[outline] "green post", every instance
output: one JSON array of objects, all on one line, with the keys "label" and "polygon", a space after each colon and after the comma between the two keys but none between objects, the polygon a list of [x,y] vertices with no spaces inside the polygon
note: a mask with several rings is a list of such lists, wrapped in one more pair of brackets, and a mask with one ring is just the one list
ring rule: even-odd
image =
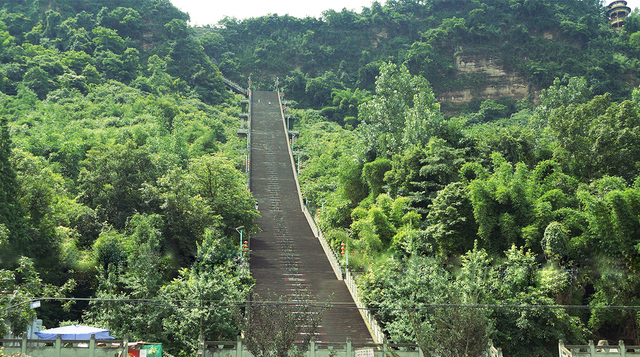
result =
[{"label": "green post", "polygon": [[316,346],[315,341],[313,338],[310,342],[308,354],[309,357],[315,357],[316,355]]},{"label": "green post", "polygon": [[60,357],[61,355],[62,342],[60,333],[58,334],[56,338],[55,347],[55,352],[54,356],[56,357]]},{"label": "green post", "polygon": [[619,346],[620,356],[622,357],[626,357],[626,347],[623,340],[619,340]]},{"label": "green post", "polygon": [[237,346],[236,357],[242,357],[243,344],[242,341],[241,337],[239,334],[237,341]]},{"label": "green post", "polygon": [[201,334],[200,333],[199,340],[199,349],[197,353],[197,356],[199,357],[203,357],[205,353],[205,339],[203,335]]},{"label": "green post", "polygon": [[95,334],[91,334],[89,346],[89,356],[94,357],[95,357],[96,347]]},{"label": "green post", "polygon": [[128,348],[129,340],[127,335],[125,335],[123,342],[123,353],[122,351],[121,356],[128,356]]},{"label": "green post", "polygon": [[345,357],[351,357],[353,356],[352,351],[352,347],[351,338],[349,337],[348,336],[346,342]]},{"label": "green post", "polygon": [[591,341],[590,339],[589,344],[589,350],[590,356],[596,356],[596,352],[595,345],[592,339]]},{"label": "green post", "polygon": [[28,343],[27,338],[27,334],[25,333],[24,332],[22,336],[21,349],[21,353],[24,355],[26,355],[27,349],[27,345]]}]

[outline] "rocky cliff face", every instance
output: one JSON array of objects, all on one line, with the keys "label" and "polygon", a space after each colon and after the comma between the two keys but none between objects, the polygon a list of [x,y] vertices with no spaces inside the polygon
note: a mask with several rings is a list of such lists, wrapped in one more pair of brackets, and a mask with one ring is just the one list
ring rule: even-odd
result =
[{"label": "rocky cliff face", "polygon": [[468,88],[460,90],[443,92],[438,94],[438,101],[444,104],[443,107],[453,107],[465,105],[469,103],[473,100],[485,100],[489,99],[496,100],[503,97],[510,97],[515,100],[519,100],[527,97],[533,94],[530,85],[522,78],[516,75],[508,73],[492,59],[483,58],[479,56],[456,55],[456,66],[460,75],[479,75],[484,78],[483,83],[475,88]]}]

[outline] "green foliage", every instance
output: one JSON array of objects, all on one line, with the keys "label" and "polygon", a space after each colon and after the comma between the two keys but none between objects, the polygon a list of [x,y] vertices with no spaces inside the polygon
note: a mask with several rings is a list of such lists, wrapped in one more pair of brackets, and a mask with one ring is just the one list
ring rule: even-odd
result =
[{"label": "green foliage", "polygon": [[124,227],[127,219],[135,212],[149,212],[152,208],[147,206],[142,199],[142,189],[145,184],[154,184],[158,176],[158,170],[153,163],[147,151],[136,147],[132,142],[125,145],[117,144],[106,147],[99,147],[93,148],[87,152],[87,157],[83,163],[84,168],[80,173],[79,180],[80,200],[97,211],[100,218],[119,229]]},{"label": "green foliage", "polygon": [[[290,301],[280,296],[276,303],[264,301],[257,295],[252,296],[250,305],[245,308],[243,316],[236,312],[236,318],[239,322],[245,335],[244,339],[248,350],[256,357],[286,357],[302,353],[308,349],[309,343],[315,334],[329,302],[319,309],[311,304],[310,297],[307,292],[302,296],[298,297],[296,302]],[[300,304],[301,299],[304,303]]]},{"label": "green foliage", "polygon": [[11,147],[11,140],[8,131],[6,120],[1,120],[0,124],[0,223],[3,228],[4,241],[8,243],[8,249],[3,249],[0,255],[0,262],[4,263],[15,259],[20,252],[26,252],[28,239],[26,236],[23,212],[18,200],[16,173],[10,161]]},{"label": "green foliage", "polygon": [[212,210],[212,214],[222,216],[222,223],[230,233],[233,227],[244,225],[249,232],[254,228],[253,220],[257,218],[258,214],[253,207],[255,202],[250,193],[246,188],[242,172],[236,169],[232,162],[222,155],[206,155],[192,160],[189,165],[190,173],[188,179],[193,182],[195,193],[204,199]]},{"label": "green foliage", "polygon": [[568,254],[568,239],[566,230],[562,224],[554,221],[549,224],[545,230],[542,242],[543,253],[546,255],[548,260],[559,261]]},{"label": "green foliage", "polygon": [[523,243],[521,230],[522,224],[529,221],[531,212],[531,199],[527,192],[527,180],[528,171],[524,165],[520,164],[514,169],[512,165],[506,162],[502,156],[496,153],[493,157],[494,173],[486,179],[475,179],[469,183],[469,196],[473,206],[474,216],[478,226],[478,235],[482,239],[483,245],[489,247],[492,252],[504,251],[513,244],[521,246]]},{"label": "green foliage", "polygon": [[[60,295],[73,289],[63,285],[71,278],[79,282],[73,295],[112,299],[157,299],[167,305],[190,296],[188,285],[195,280],[216,295],[242,300],[251,281],[236,265],[237,247],[223,236],[232,227],[244,225],[251,229],[257,213],[239,166],[242,141],[236,137],[237,100],[224,88],[220,72],[203,51],[184,21],[189,19],[168,2],[144,0],[115,5],[102,1],[85,3],[57,1],[47,13],[33,1],[2,3],[1,21],[11,21],[9,27],[0,21],[0,111],[2,134],[0,141],[0,262],[7,286],[2,286],[2,291],[18,291],[29,278],[17,260],[21,256],[29,256],[31,269],[46,289],[32,289],[28,296],[51,296],[52,283],[61,287]],[[191,336],[191,322],[172,320],[169,315],[182,314],[181,308],[170,312],[152,306],[102,301],[93,303],[84,313],[84,322],[109,327],[118,335],[166,342],[167,352],[189,351],[197,342],[197,335]],[[62,319],[81,321],[83,312],[78,309],[63,311],[58,303],[36,311],[48,327],[55,327]],[[21,307],[8,319],[19,334],[34,312]],[[198,259],[198,246],[210,252],[201,273],[189,273]],[[235,322],[227,316],[220,319],[213,317],[232,339],[237,333]],[[160,300],[161,290],[171,286],[171,296]],[[210,323],[212,339],[220,331]],[[176,276],[185,281],[171,283]]]},{"label": "green foliage", "polygon": [[375,199],[381,193],[383,188],[384,180],[385,173],[391,169],[391,160],[382,158],[379,158],[372,162],[364,164],[362,171],[362,176],[364,180],[369,186],[369,199]]},{"label": "green foliage", "polygon": [[416,256],[404,262],[393,260],[387,260],[375,266],[361,277],[358,282],[359,289],[363,294],[363,301],[369,308],[378,308],[377,318],[382,322],[384,329],[393,341],[402,342],[415,342],[409,312],[402,308],[420,308],[431,304],[446,303],[452,275],[441,267],[436,259]]},{"label": "green foliage", "polygon": [[371,155],[389,158],[400,152],[403,142],[416,145],[422,140],[426,140],[436,134],[431,126],[437,127],[438,123],[442,121],[440,117],[439,106],[434,97],[428,82],[422,77],[411,76],[405,66],[399,67],[392,63],[381,65],[379,76],[376,81],[376,91],[372,100],[361,105],[359,109],[359,119],[361,123],[358,129],[361,136],[362,145]]},{"label": "green foliage", "polygon": [[[167,343],[185,356],[191,355],[196,352],[199,345],[199,335],[207,340],[221,338],[229,340],[237,336],[238,332],[231,309],[216,308],[216,306],[234,305],[239,301],[243,301],[247,298],[251,280],[246,269],[242,271],[228,261],[221,263],[217,258],[224,247],[219,240],[208,238],[198,248],[197,262],[188,270],[182,270],[179,276],[161,289],[160,294],[164,300],[176,305],[168,310],[164,322],[165,332],[178,337],[177,339],[171,338]],[[194,309],[190,306],[200,307]]]},{"label": "green foliage", "polygon": [[343,86],[337,77],[333,72],[328,71],[321,76],[307,80],[305,90],[306,96],[310,106],[316,108],[332,103],[333,94],[335,91],[344,90]]},{"label": "green foliage", "polygon": [[[609,30],[597,1],[391,1],[354,11],[326,11],[320,19],[273,15],[243,20],[226,18],[218,27],[189,28],[188,17],[166,1],[57,1],[45,8],[32,1],[0,1],[0,115],[2,119],[0,149],[0,256],[6,291],[32,280],[41,286],[63,285],[71,277],[81,282],[77,295],[126,300],[93,302],[84,319],[137,339],[162,341],[171,355],[195,354],[198,337],[235,339],[238,329],[229,312],[208,303],[214,299],[225,305],[245,298],[252,279],[237,264],[232,227],[244,225],[251,231],[257,212],[239,169],[244,142],[236,137],[237,100],[223,88],[222,73],[242,84],[251,74],[254,89],[265,88],[278,76],[288,98],[319,111],[292,110],[301,136],[293,153],[301,168],[301,187],[312,209],[324,207],[321,223],[336,246],[348,239],[351,266],[364,271],[359,283],[364,301],[371,307],[382,307],[378,314],[389,337],[396,342],[420,342],[449,346],[438,354],[455,354],[464,338],[458,325],[474,331],[479,346],[489,337],[509,355],[550,355],[558,339],[579,343],[587,336],[633,341],[639,324],[634,313],[600,310],[570,314],[561,309],[426,310],[412,316],[398,308],[424,307],[438,303],[518,305],[588,304],[593,306],[636,305],[639,220],[638,171],[640,89],[629,98],[630,83],[637,83],[639,17],[632,13],[623,31]],[[494,96],[493,88],[507,88],[512,77],[524,82],[529,93],[541,93],[537,107]],[[470,61],[496,66],[506,75],[468,72]],[[42,311],[47,324],[55,325],[64,315],[78,321],[79,313]],[[446,102],[454,93],[471,94],[472,102],[460,105]],[[130,302],[137,299],[170,306],[165,309]],[[19,309],[18,327],[32,315]],[[17,264],[19,255],[31,256],[32,262]],[[46,293],[30,288],[29,296]]]},{"label": "green foliage", "polygon": [[[477,224],[473,217],[472,204],[467,189],[463,183],[453,183],[448,185],[440,191],[430,207],[428,216],[426,218],[427,227],[426,231],[428,236],[432,238],[438,245],[438,252],[445,256],[452,254],[462,254],[472,249],[478,230]],[[419,251],[426,252],[425,248]]]},{"label": "green foliage", "polygon": [[332,98],[332,106],[325,107],[319,112],[330,120],[335,122],[348,128],[354,128],[360,123],[357,121],[358,113],[358,107],[363,103],[371,99],[367,91],[361,91],[359,88],[352,92],[350,88],[342,90],[334,89],[331,94]]},{"label": "green foliage", "polygon": [[[4,294],[0,296],[0,317],[2,317],[2,322],[0,325],[0,332],[4,335],[11,333],[17,336],[21,336],[36,315],[35,310],[30,307],[29,303],[32,301],[33,297],[52,298],[58,297],[63,298],[74,289],[77,283],[73,280],[69,280],[60,286],[44,283],[30,258],[20,257],[15,271],[0,269],[0,289],[4,292],[12,292],[11,295]],[[71,303],[66,303],[65,308],[69,308]]]},{"label": "green foliage", "polygon": [[[108,325],[114,334],[122,335],[126,334],[136,339],[150,337],[182,355],[188,355],[198,349],[199,335],[209,339],[221,337],[230,338],[235,337],[237,333],[231,310],[218,307],[234,304],[245,299],[252,282],[246,271],[241,269],[227,258],[230,247],[218,231],[210,230],[199,246],[195,261],[190,268],[181,269],[173,280],[167,282],[163,274],[167,268],[167,261],[161,257],[157,239],[161,236],[159,216],[135,216],[128,228],[130,235],[121,238],[130,242],[126,266],[109,265],[108,269],[100,269],[98,297],[105,300],[98,300],[91,303],[90,308],[85,314],[85,319],[95,324]],[[136,303],[140,298],[152,301],[154,305]]]}]

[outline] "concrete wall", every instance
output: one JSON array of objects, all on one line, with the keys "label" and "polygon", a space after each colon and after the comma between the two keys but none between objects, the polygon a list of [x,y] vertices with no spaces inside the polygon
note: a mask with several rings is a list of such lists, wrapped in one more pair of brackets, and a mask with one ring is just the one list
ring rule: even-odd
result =
[{"label": "concrete wall", "polygon": [[[335,344],[330,345],[311,342],[309,348],[303,355],[305,357],[386,357],[390,355],[384,351],[388,349],[386,345],[380,346],[361,347],[352,345],[349,339],[347,342],[339,345]],[[254,357],[244,346],[241,340],[231,344],[227,342],[222,342],[227,346],[216,346],[214,342],[206,342],[206,348],[201,349],[202,357]],[[394,350],[393,353],[397,357],[424,357],[420,350],[416,348],[416,350],[410,351]]]},{"label": "concrete wall", "polygon": [[[26,354],[32,357],[126,357],[128,346],[128,340],[97,340],[92,336],[92,340],[62,340],[59,335],[56,340],[25,339],[6,339],[0,340],[4,348],[4,353],[10,355],[16,353],[21,353]],[[102,344],[106,346],[98,346]]]}]

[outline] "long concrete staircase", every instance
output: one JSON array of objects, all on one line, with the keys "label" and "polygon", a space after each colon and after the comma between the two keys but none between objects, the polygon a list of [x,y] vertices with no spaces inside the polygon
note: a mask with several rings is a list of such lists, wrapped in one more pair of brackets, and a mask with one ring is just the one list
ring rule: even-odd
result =
[{"label": "long concrete staircase", "polygon": [[250,264],[251,273],[256,280],[255,292],[263,298],[274,299],[280,296],[287,296],[294,300],[303,289],[309,291],[316,302],[321,304],[331,297],[331,308],[326,312],[318,330],[316,341],[325,342],[343,342],[349,336],[354,343],[371,343],[372,338],[344,282],[337,279],[319,241],[314,235],[302,212],[290,157],[287,146],[289,142],[282,118],[277,93],[257,91],[252,93],[251,112],[251,189],[258,202],[261,218],[256,221],[262,232],[252,235],[250,246],[251,251]]}]

